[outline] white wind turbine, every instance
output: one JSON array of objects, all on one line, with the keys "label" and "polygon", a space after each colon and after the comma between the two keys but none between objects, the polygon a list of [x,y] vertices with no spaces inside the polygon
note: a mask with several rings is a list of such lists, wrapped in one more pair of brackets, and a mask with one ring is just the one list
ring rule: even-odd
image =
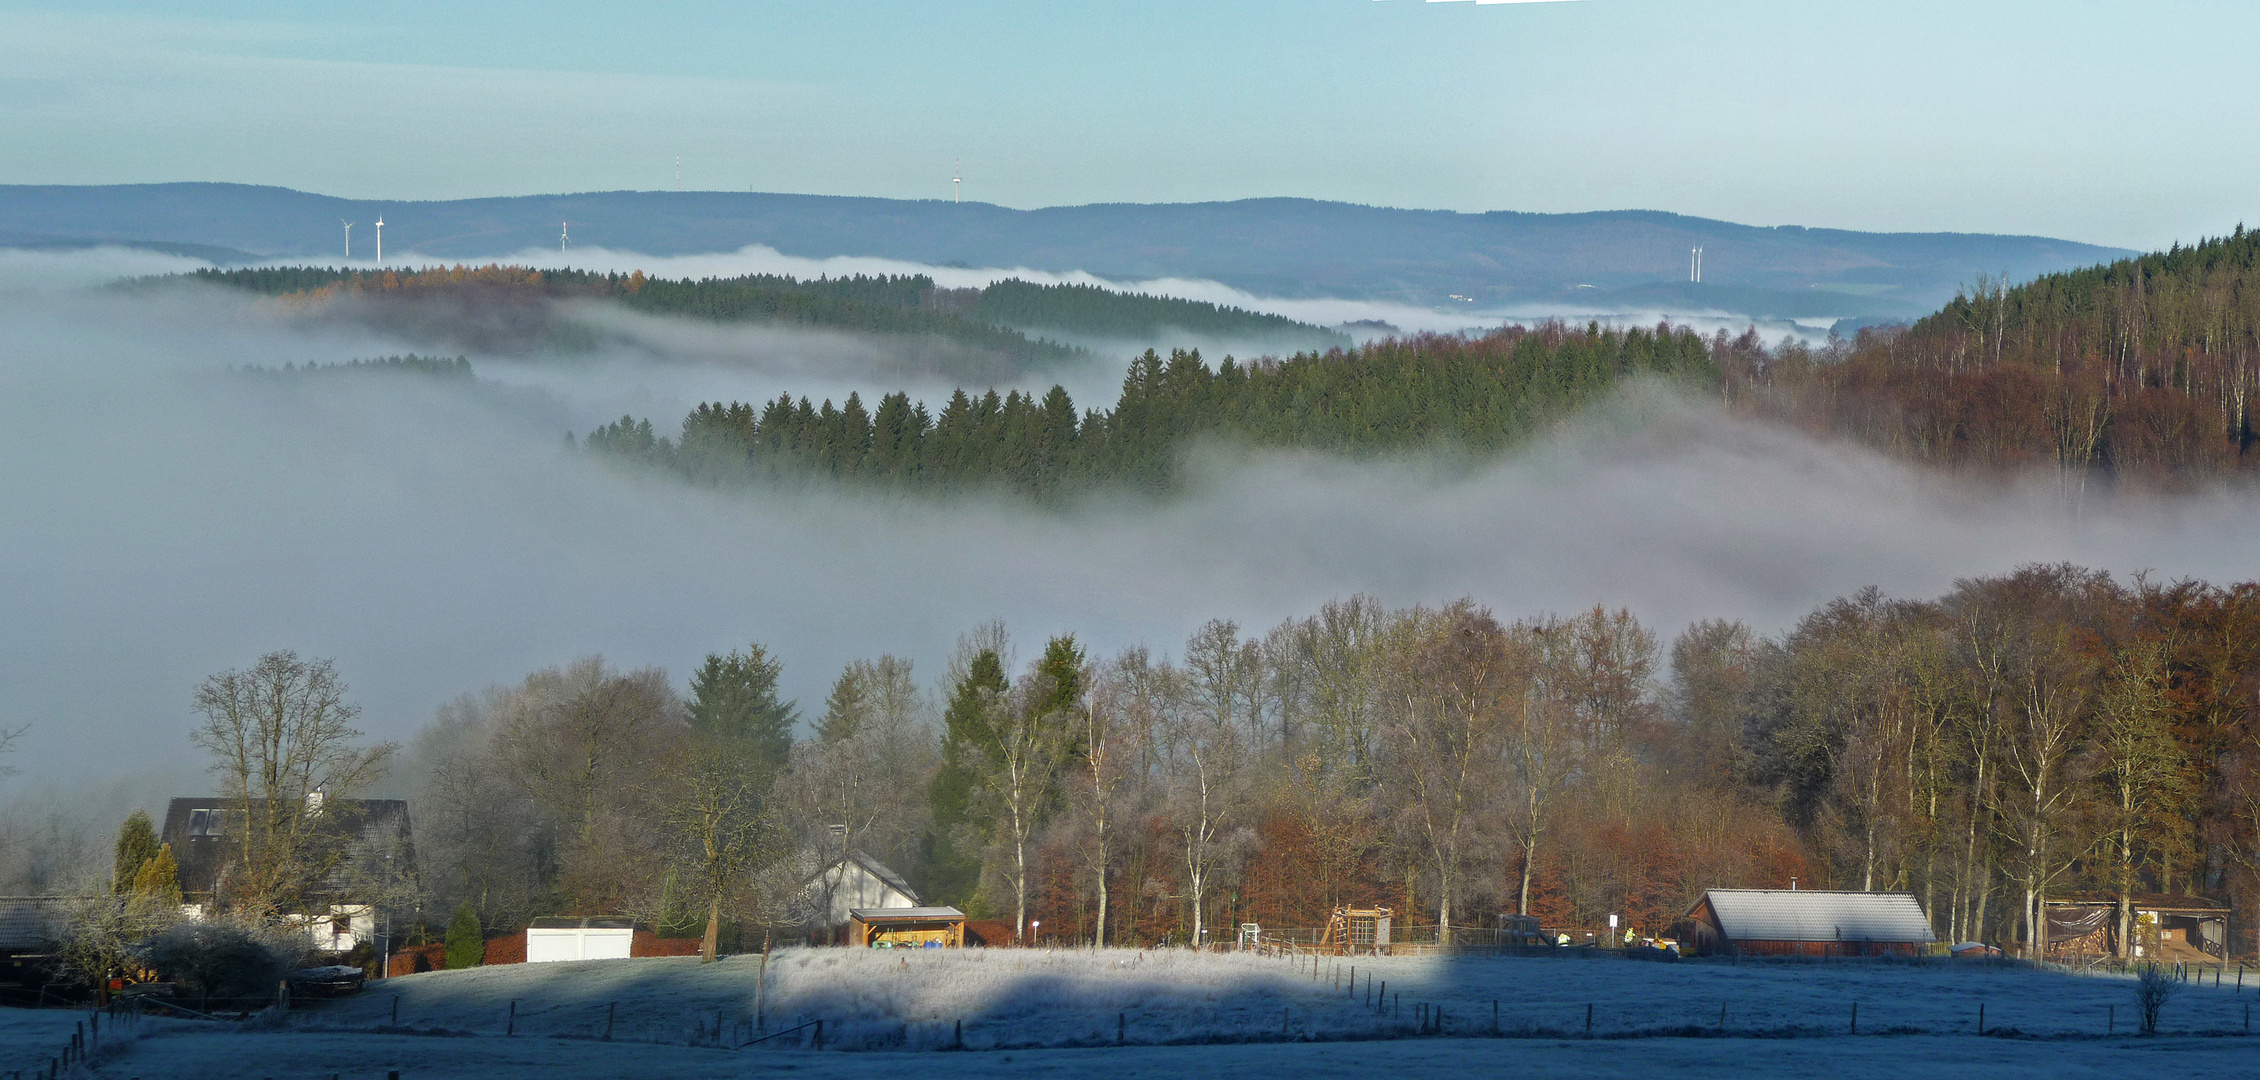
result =
[{"label": "white wind turbine", "polygon": [[382,230],[385,225],[381,215],[375,223],[376,235],[376,261],[379,266],[383,266],[382,237]]},{"label": "white wind turbine", "polygon": [[353,227],[353,223],[341,220],[345,234],[345,259],[350,263],[351,255],[351,230]]},{"label": "white wind turbine", "polygon": [[565,252],[569,239],[569,222],[561,222],[560,251],[562,256]]}]

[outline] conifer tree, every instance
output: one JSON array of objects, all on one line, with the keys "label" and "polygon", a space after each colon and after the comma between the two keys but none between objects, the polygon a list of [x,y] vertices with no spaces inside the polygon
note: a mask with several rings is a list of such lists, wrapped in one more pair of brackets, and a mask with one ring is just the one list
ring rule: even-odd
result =
[{"label": "conifer tree", "polygon": [[162,849],[150,816],[145,810],[135,809],[121,826],[115,845],[113,879],[113,892],[123,894],[131,891],[142,867],[156,857]]},{"label": "conifer tree", "polygon": [[445,936],[445,970],[456,970],[478,966],[483,963],[484,951],[483,931],[477,911],[470,903],[465,902],[455,912],[448,925]]},{"label": "conifer tree", "polygon": [[[928,788],[934,828],[926,855],[934,891],[940,896],[964,902],[972,900],[979,881],[980,865],[978,854],[963,848],[986,844],[995,826],[972,813],[986,763],[998,748],[995,715],[1009,689],[999,652],[991,647],[978,650],[951,693],[945,712],[941,764]],[[962,831],[972,843],[963,845],[956,834]]]},{"label": "conifer tree", "polygon": [[783,665],[768,656],[764,647],[755,642],[745,651],[709,655],[691,681],[691,698],[686,709],[693,734],[705,742],[735,744],[755,760],[780,767],[790,753],[793,728],[798,719],[795,702],[779,700],[776,687]]},{"label": "conifer tree", "polygon": [[182,902],[178,865],[168,843],[159,847],[157,854],[144,863],[136,873],[131,885],[131,892],[135,900],[152,908],[167,910],[178,908]]}]

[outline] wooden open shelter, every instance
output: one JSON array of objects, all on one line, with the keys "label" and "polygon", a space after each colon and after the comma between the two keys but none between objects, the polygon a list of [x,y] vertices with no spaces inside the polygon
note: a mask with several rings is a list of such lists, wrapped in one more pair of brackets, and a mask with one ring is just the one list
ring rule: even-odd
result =
[{"label": "wooden open shelter", "polygon": [[946,906],[895,908],[855,908],[850,910],[846,945],[861,948],[959,948],[964,946],[966,916],[958,909]]},{"label": "wooden open shelter", "polygon": [[[2138,892],[2129,894],[2131,946],[2124,954],[2128,959],[2216,963],[2226,954],[2230,904],[2202,896]],[[2053,957],[2120,956],[2117,894],[2093,892],[2049,895],[2043,900],[2046,954]]]}]

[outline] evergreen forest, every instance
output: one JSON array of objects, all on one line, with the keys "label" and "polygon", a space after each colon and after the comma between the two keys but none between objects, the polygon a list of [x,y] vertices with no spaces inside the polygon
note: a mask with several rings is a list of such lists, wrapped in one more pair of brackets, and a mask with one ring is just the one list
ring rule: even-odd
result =
[{"label": "evergreen forest", "polygon": [[1195,350],[1173,350],[1166,359],[1151,350],[1132,362],[1113,408],[1083,411],[1059,385],[1043,395],[955,392],[937,412],[899,392],[884,394],[874,410],[853,393],[840,405],[784,395],[767,403],[705,403],[684,419],[678,440],[656,433],[648,421],[627,417],[591,432],[584,444],[593,452],[663,465],[705,484],[814,478],[929,490],[999,489],[1049,499],[1099,485],[1157,492],[1172,487],[1189,446],[1201,438],[1354,455],[1443,448],[1480,456],[1505,448],[1630,378],[1655,375],[1705,387],[1716,379],[1706,340],[1685,329],[1546,326],[1508,327],[1479,338],[1429,335],[1241,364],[1228,357],[1212,368]]}]

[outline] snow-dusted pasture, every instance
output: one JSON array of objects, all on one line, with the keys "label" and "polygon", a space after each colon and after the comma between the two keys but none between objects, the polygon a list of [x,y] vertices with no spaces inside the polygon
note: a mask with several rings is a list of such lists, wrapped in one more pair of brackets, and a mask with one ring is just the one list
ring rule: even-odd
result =
[{"label": "snow-dusted pasture", "polygon": [[[433,1078],[728,1076],[786,1068],[809,1078],[911,1068],[930,1078],[1070,1075],[1098,1068],[1135,1077],[1224,1069],[1263,1075],[1444,1074],[1507,1064],[1535,1076],[1622,1076],[1763,1069],[1777,1075],[2097,1076],[2169,1069],[2236,1075],[2260,1071],[2260,1043],[2243,1037],[2246,1006],[2260,1002],[2260,970],[2240,994],[2232,968],[2221,987],[2186,985],[2165,1012],[2162,1038],[2136,1036],[2131,980],[1952,962],[1629,962],[1605,957],[1304,959],[1133,951],[792,949],[770,958],[759,1025],[754,1014],[761,960],[642,959],[497,967],[394,978],[352,998],[302,1008],[280,1023],[233,1026],[183,1022],[149,1025],[95,1064],[101,1077],[380,1077],[397,1068],[405,1080]],[[50,1013],[18,1026],[39,1036],[38,1065],[80,1014]],[[750,1037],[822,1018],[825,1049],[813,1049],[813,1028],[747,1048]],[[1442,1008],[1443,1032],[1420,1034],[1423,1008]],[[1388,1008],[1366,1005],[1385,981]],[[1981,1003],[1990,1037],[1974,1036]],[[0,1024],[0,1038],[13,1043],[19,1028]]]}]

